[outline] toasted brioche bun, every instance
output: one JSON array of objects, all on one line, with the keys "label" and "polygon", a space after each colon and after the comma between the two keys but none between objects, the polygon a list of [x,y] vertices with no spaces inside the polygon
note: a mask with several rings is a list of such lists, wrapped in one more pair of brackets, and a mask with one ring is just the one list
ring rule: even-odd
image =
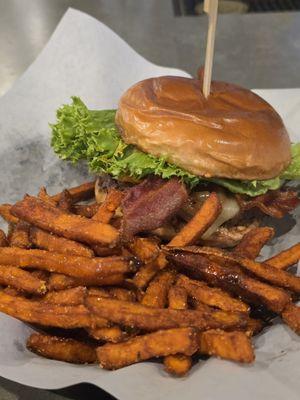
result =
[{"label": "toasted brioche bun", "polygon": [[210,96],[206,100],[202,93],[200,80],[187,78],[166,76],[165,77],[153,78],[139,82],[127,90],[121,97],[116,117],[116,123],[125,142],[136,146],[141,150],[155,156],[160,156],[193,174],[205,177],[222,177],[247,180],[268,179],[278,176],[291,160],[289,136],[279,115],[268,103],[251,91],[235,85],[221,82],[213,82]]}]

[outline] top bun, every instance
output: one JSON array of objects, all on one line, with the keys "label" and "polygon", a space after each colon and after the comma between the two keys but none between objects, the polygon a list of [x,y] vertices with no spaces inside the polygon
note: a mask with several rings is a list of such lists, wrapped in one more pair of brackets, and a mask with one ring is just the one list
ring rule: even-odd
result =
[{"label": "top bun", "polygon": [[256,180],[269,179],[277,176],[291,161],[289,136],[279,115],[267,102],[252,92],[236,85],[220,82],[212,82],[210,95],[207,100],[202,93],[202,84],[200,80],[180,77],[165,76],[142,81],[129,88],[121,97],[116,117],[116,122],[126,143],[135,145],[140,149],[155,156],[160,156],[193,174],[205,177],[221,177],[246,180]]}]

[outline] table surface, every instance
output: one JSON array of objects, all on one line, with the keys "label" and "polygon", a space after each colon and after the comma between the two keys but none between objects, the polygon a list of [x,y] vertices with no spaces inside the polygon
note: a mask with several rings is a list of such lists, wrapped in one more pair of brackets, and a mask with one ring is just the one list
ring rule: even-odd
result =
[{"label": "table surface", "polygon": [[[60,19],[68,7],[73,7],[91,14],[111,27],[142,55],[154,63],[183,69],[193,74],[204,61],[205,39],[207,24],[206,17],[174,17],[171,0],[28,0],[0,0],[0,95],[4,94],[37,56],[50,37]],[[214,70],[215,79],[234,82],[250,88],[269,88],[300,87],[300,13],[266,13],[268,14],[219,15]],[[42,400],[83,399],[113,399],[101,390],[91,385],[80,385],[57,391],[49,391],[34,389],[0,378],[0,400],[31,399]]]}]

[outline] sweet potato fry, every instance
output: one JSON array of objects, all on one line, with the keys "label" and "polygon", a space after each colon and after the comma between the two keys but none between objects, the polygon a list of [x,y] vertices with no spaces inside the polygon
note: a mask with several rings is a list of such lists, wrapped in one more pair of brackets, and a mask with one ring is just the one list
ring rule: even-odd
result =
[{"label": "sweet potato fry", "polygon": [[[192,361],[191,356],[180,353],[176,354],[172,354],[164,357],[164,366],[166,371],[172,375],[177,376],[183,376],[187,374],[190,369],[192,365]],[[177,286],[172,286],[169,291],[168,296],[169,304],[169,308],[172,309],[184,310],[188,308],[187,297],[187,293],[184,288]]]},{"label": "sweet potato fry", "polygon": [[282,318],[285,323],[294,331],[299,335],[300,335],[300,307],[299,307],[292,303],[291,303],[287,305],[282,314]]},{"label": "sweet potato fry", "polygon": [[[58,327],[68,329],[85,327],[89,327],[92,325],[90,312],[83,305],[75,306],[61,306],[33,300],[28,300],[22,297],[16,297],[0,291],[0,311],[13,317],[26,322],[46,326]],[[94,323],[97,323],[97,318]]]},{"label": "sweet potato fry", "polygon": [[6,286],[10,286],[16,289],[29,293],[36,294],[40,295],[45,293],[47,291],[45,282],[33,276],[30,272],[24,271],[22,269],[12,266],[0,265],[0,284]]},{"label": "sweet potato fry", "polygon": [[247,335],[243,332],[238,331],[226,332],[218,329],[216,330],[210,330],[200,333],[200,342],[199,349],[200,353],[218,357],[238,362],[245,363],[252,363],[255,358],[251,342]]},{"label": "sweet potato fry", "polygon": [[160,252],[157,241],[153,239],[136,237],[132,241],[128,243],[128,247],[131,253],[140,260],[144,263],[146,264],[155,260],[158,256]]},{"label": "sweet potato fry", "polygon": [[[95,181],[90,182],[84,183],[76,187],[71,188],[67,189],[72,197],[73,203],[76,203],[82,201],[88,200],[94,196],[94,193]],[[61,196],[61,193],[58,193],[57,195],[51,196],[52,200],[58,202]]]},{"label": "sweet potato fry", "polygon": [[77,287],[58,291],[52,291],[47,293],[42,299],[42,301],[48,303],[53,304],[74,306],[82,304],[84,304],[85,298],[87,294],[87,290],[86,287],[80,286]]},{"label": "sweet potato fry", "polygon": [[8,286],[1,290],[5,293],[15,297],[15,296],[19,296],[24,297],[24,291],[21,290],[21,291],[18,290],[9,286]]},{"label": "sweet potato fry", "polygon": [[235,294],[251,304],[262,304],[272,311],[280,314],[284,308],[290,301],[290,297],[285,291],[254,279],[248,276],[239,269],[232,266],[224,266],[207,259],[200,254],[189,253],[184,250],[175,250],[170,252],[168,257],[173,264],[180,268],[188,271],[197,279],[204,280],[210,285],[218,287]]},{"label": "sweet potato fry", "polygon": [[197,213],[195,215],[181,230],[174,238],[170,241],[169,246],[185,246],[190,245],[196,242],[202,235],[213,223],[216,219],[221,211],[222,207],[219,199],[218,198],[217,194],[213,192],[204,203]]},{"label": "sweet potato fry", "polygon": [[101,297],[109,298],[111,297],[107,290],[107,288],[94,287],[90,287],[88,290],[88,296],[92,296]]},{"label": "sweet potato fry", "polygon": [[114,216],[116,210],[120,205],[124,196],[124,193],[120,191],[113,188],[107,193],[107,195],[104,201],[100,206],[97,211],[93,216],[92,219],[93,219],[100,222],[108,224],[113,216]]},{"label": "sweet potato fry", "polygon": [[11,247],[16,247],[24,249],[28,249],[30,248],[32,243],[31,244],[29,233],[30,225],[23,221],[19,221],[15,226],[10,234],[9,243]]},{"label": "sweet potato fry", "polygon": [[160,252],[160,254],[155,260],[140,267],[140,268],[135,275],[133,279],[133,282],[135,286],[139,289],[144,289],[152,279],[157,273],[158,272],[167,266],[167,261],[164,254]]},{"label": "sweet potato fry", "polygon": [[17,203],[12,207],[11,212],[14,215],[42,229],[70,239],[93,244],[99,244],[104,243],[111,244],[117,241],[118,235],[118,231],[110,225],[102,223],[76,215],[71,214],[52,206],[48,203],[34,197],[28,196],[25,199]]},{"label": "sweet potato fry", "polygon": [[[57,273],[52,273],[49,278],[47,286],[50,291],[57,290],[62,290],[79,286],[94,286],[95,282],[92,278],[91,282],[86,279],[81,280],[81,279]],[[99,279],[97,283],[100,286],[116,285],[124,283],[125,279],[125,274],[116,274],[109,276],[105,277],[100,281]]]},{"label": "sweet potato fry", "polygon": [[99,257],[104,257],[116,255],[122,255],[122,249],[119,247],[109,247],[102,245],[92,245],[92,249],[95,255]]},{"label": "sweet potato fry", "polygon": [[34,333],[28,338],[26,346],[29,350],[41,356],[48,358],[66,362],[78,364],[95,363],[97,359],[95,347],[89,344],[80,342],[76,340],[69,338],[65,338],[36,333]]},{"label": "sweet potato fry", "polygon": [[239,256],[220,249],[205,247],[194,247],[189,248],[184,248],[188,251],[196,252],[203,255],[212,256],[228,262],[238,264],[245,269],[260,278],[272,284],[277,286],[286,288],[296,293],[300,293],[300,277],[295,276],[283,270],[278,269],[272,266],[265,263],[259,263],[244,257]]},{"label": "sweet potato fry", "polygon": [[187,374],[190,370],[192,366],[192,360],[191,356],[189,356],[182,354],[176,354],[174,355],[169,355],[164,358],[164,366],[166,371],[170,374],[176,376],[183,376]]},{"label": "sweet potato fry", "polygon": [[38,270],[32,270],[30,271],[31,275],[35,277],[48,283],[48,282],[50,275],[50,271],[40,270],[36,269]]},{"label": "sweet potato fry", "polygon": [[118,369],[134,363],[156,357],[166,356],[180,352],[187,355],[192,355],[197,351],[198,345],[198,339],[197,330],[190,328],[179,328],[160,331],[142,336],[139,336],[122,343],[116,344],[108,344],[97,348],[97,355],[100,366],[106,369]]},{"label": "sweet potato fry", "polygon": [[0,215],[5,221],[9,223],[16,224],[19,222],[19,219],[13,215],[11,213],[12,205],[10,204],[4,204],[0,205]]},{"label": "sweet potato fry", "polygon": [[121,327],[116,326],[112,326],[110,327],[96,328],[92,328],[88,330],[90,336],[96,340],[100,340],[106,342],[117,343],[121,342],[125,340],[127,336],[128,335],[119,328]]},{"label": "sweet potato fry", "polygon": [[257,258],[260,252],[263,247],[274,235],[274,229],[269,227],[257,227],[252,229],[246,234],[238,245],[234,248],[233,253],[237,254],[246,258],[253,259]]},{"label": "sweet potato fry", "polygon": [[279,269],[284,270],[293,265],[297,263],[300,259],[300,243],[299,243],[295,245],[284,251],[283,251],[276,255],[264,261],[264,263],[265,263],[275,268]]},{"label": "sweet potato fry", "polygon": [[261,320],[255,319],[251,318],[253,319],[249,319],[247,327],[245,331],[246,335],[249,337],[255,336],[257,334],[261,332],[264,326],[263,322]]},{"label": "sweet potato fry", "polygon": [[72,240],[68,239],[52,234],[41,229],[34,227],[30,227],[30,238],[32,242],[37,248],[47,250],[51,252],[54,252],[67,254],[85,257],[93,257],[94,254],[92,249],[85,245]]},{"label": "sweet potato fry", "polygon": [[62,191],[59,201],[57,203],[57,207],[68,212],[70,212],[72,207],[73,201],[73,199],[70,193],[67,189],[66,189]]},{"label": "sweet potato fry", "polygon": [[57,205],[57,201],[51,198],[51,197],[48,193],[45,187],[43,186],[42,186],[39,191],[38,195],[39,196],[37,197],[46,202],[48,202],[53,206],[55,207]]},{"label": "sweet potato fry", "polygon": [[182,287],[175,285],[170,288],[168,295],[168,300],[169,308],[183,310],[188,308],[188,294],[184,287]]},{"label": "sweet potato fry", "polygon": [[124,301],[129,301],[133,302],[136,301],[136,295],[134,292],[134,291],[128,289],[115,287],[110,287],[106,288],[107,292],[109,295],[109,297]]},{"label": "sweet potato fry", "polygon": [[0,247],[7,247],[8,245],[8,241],[5,233],[0,229]]},{"label": "sweet potato fry", "polygon": [[87,284],[90,284],[92,280],[94,285],[101,284],[104,278],[112,275],[121,274],[134,270],[134,266],[132,262],[121,257],[91,258],[67,255],[58,253],[53,253],[43,250],[31,249],[33,250],[27,250],[15,248],[0,248],[0,264],[11,265],[27,268],[36,268],[61,273],[78,278],[84,283],[86,279]]},{"label": "sweet potato fry", "polygon": [[88,296],[93,296],[117,299],[123,301],[128,301],[135,302],[136,300],[136,294],[131,290],[123,288],[115,287],[108,287],[104,288],[94,287],[90,287],[88,291]]},{"label": "sweet potato fry", "polygon": [[202,330],[213,328],[232,329],[247,326],[248,317],[240,313],[231,313],[223,311],[213,310],[210,312],[205,312],[190,310],[182,310],[160,309],[142,305],[137,303],[120,301],[119,300],[90,296],[86,299],[86,304],[91,311],[99,317],[107,319],[112,322],[120,325],[143,329],[147,331],[153,331],[161,329],[168,329],[172,328],[192,326]]},{"label": "sweet potato fry", "polygon": [[174,271],[168,270],[163,270],[151,281],[141,302],[141,304],[152,307],[163,308],[167,305],[168,293],[170,288],[174,282],[176,276]]},{"label": "sweet potato fry", "polygon": [[180,275],[177,281],[177,285],[183,287],[187,291],[189,296],[199,301],[212,307],[216,307],[226,311],[244,312],[248,313],[250,309],[249,306],[240,300],[234,298],[229,294],[221,289],[217,288],[212,288],[208,286],[203,282],[198,281],[190,279],[184,275]]},{"label": "sweet potato fry", "polygon": [[72,212],[78,215],[88,218],[92,218],[93,216],[97,211],[99,207],[99,204],[95,202],[94,203],[88,204],[74,204],[72,207]]}]

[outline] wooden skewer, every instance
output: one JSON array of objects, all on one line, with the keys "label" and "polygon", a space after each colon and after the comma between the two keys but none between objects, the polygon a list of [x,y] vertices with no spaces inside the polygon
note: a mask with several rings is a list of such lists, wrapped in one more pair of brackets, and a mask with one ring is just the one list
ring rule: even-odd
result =
[{"label": "wooden skewer", "polygon": [[206,98],[209,96],[210,92],[212,73],[213,60],[214,52],[214,48],[216,28],[218,7],[218,0],[204,0],[204,12],[208,14],[209,22],[208,28],[207,41],[204,72],[203,85],[203,93]]}]

